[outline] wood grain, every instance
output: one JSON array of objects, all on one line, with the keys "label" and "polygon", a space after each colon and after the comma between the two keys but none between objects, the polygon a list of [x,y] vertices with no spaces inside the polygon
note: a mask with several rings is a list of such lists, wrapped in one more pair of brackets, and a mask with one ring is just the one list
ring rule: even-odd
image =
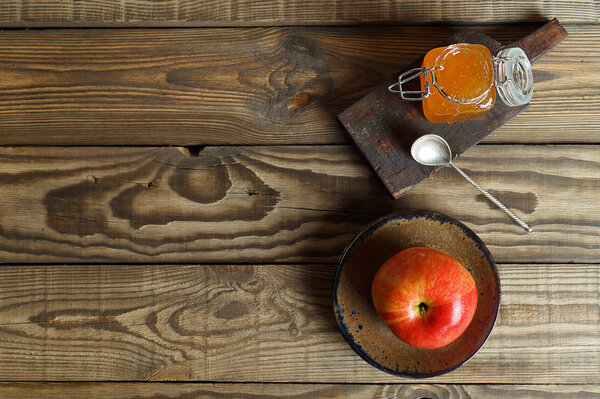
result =
[{"label": "wood grain", "polygon": [[[367,364],[350,349],[337,329],[332,310],[330,292],[334,265],[199,266],[189,265],[59,266],[6,266],[0,268],[0,380],[100,380],[304,382],[398,383],[411,381],[386,374]],[[446,375],[426,380],[432,382],[510,383],[515,384],[600,383],[600,270],[597,265],[575,264],[500,264],[499,269],[502,286],[501,310],[495,330],[480,352],[464,366]]]},{"label": "wood grain", "polygon": [[[17,30],[0,32],[0,145],[129,145],[314,144],[348,143],[349,139],[335,116],[374,88],[459,29],[448,27],[364,27],[225,28],[221,29]],[[529,109],[489,138],[487,142],[517,143],[599,143],[600,117],[599,83],[600,26],[567,26],[570,36],[534,65],[535,93]],[[538,26],[489,26],[478,29],[502,42],[509,43],[534,30]]]},{"label": "wood grain", "polygon": [[465,222],[486,242],[496,260],[502,262],[597,262],[600,255],[600,234],[598,216],[600,209],[600,146],[495,146],[479,145],[458,160],[457,164],[534,228],[534,233],[527,234],[451,169],[444,169],[395,202],[352,146],[237,147],[206,147],[195,157],[182,148],[124,147],[99,148],[21,147],[0,149],[0,258],[3,263],[17,262],[153,263],[176,262],[334,262],[344,247],[360,229],[375,218],[394,211],[419,208],[442,212]]},{"label": "wood grain", "polygon": [[150,384],[128,383],[0,383],[0,394],[13,399],[40,397],[47,399],[61,399],[67,397],[73,399],[87,399],[91,397],[101,397],[105,399],[121,399],[134,397],[138,399],[186,399],[217,398],[221,399],[236,398],[266,398],[297,399],[301,398],[322,399],[338,398],[351,399],[388,399],[393,398],[416,399],[502,399],[507,398],[530,399],[585,399],[600,398],[600,386],[596,385],[495,385],[389,384],[385,385],[323,384],[289,384],[197,383],[156,383]]},{"label": "wood grain", "polygon": [[599,23],[600,13],[594,2],[582,0],[566,2],[558,0],[535,0],[526,2],[471,0],[467,2],[458,0],[445,1],[439,0],[396,0],[381,2],[367,2],[356,0],[325,0],[313,1],[289,0],[274,2],[267,0],[244,1],[222,0],[217,2],[202,0],[155,0],[150,3],[140,0],[83,0],[9,0],[0,6],[0,25],[28,27],[39,26],[153,26],[177,25],[184,26],[277,25],[313,25],[371,23],[402,24],[457,23],[509,23],[546,20],[556,17],[566,22],[585,23]]}]

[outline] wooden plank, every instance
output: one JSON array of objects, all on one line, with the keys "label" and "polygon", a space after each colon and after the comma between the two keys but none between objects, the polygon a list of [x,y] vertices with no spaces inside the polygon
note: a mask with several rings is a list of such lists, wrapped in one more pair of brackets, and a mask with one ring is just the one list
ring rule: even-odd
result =
[{"label": "wooden plank", "polygon": [[[191,265],[59,266],[15,266],[0,267],[0,380],[111,380],[269,382],[326,382],[373,383],[412,382],[379,371],[362,360],[348,346],[337,329],[332,309],[330,292],[334,265],[197,266]],[[600,384],[600,269],[597,265],[575,264],[502,264],[498,266],[502,284],[501,310],[496,328],[480,352],[463,367],[426,382],[539,384],[543,383]]]},{"label": "wooden plank", "polygon": [[294,399],[302,398],[323,399],[337,398],[354,399],[387,399],[392,398],[421,399],[425,397],[429,399],[475,399],[479,398],[496,399],[514,398],[523,399],[541,399],[600,398],[600,386],[596,385],[495,385],[389,384],[384,385],[324,384],[285,384],[201,383],[156,383],[150,384],[128,383],[0,383],[0,395],[14,399],[41,397],[48,399],[61,399],[67,397],[73,399],[87,399],[91,397],[101,397],[107,399],[121,399],[131,397],[138,399],[175,398],[217,398],[272,397]]},{"label": "wooden plank", "polygon": [[[308,27],[227,29],[17,30],[0,32],[0,91],[0,145],[118,145],[319,144],[346,143],[350,140],[334,116],[453,33],[459,27]],[[535,65],[535,94],[529,109],[489,138],[487,142],[581,142],[598,143],[600,124],[599,70],[597,63],[600,56],[600,26],[566,26],[571,35]],[[499,41],[512,43],[536,27],[490,26],[479,29]]]},{"label": "wooden plank", "polygon": [[[458,156],[487,137],[527,108],[528,104],[516,107],[511,107],[498,100],[491,110],[476,120],[450,124],[442,123],[430,123],[423,114],[423,107],[420,102],[405,101],[396,93],[390,93],[388,88],[398,78],[383,83],[364,97],[341,113],[338,118],[380,179],[394,198],[399,198],[440,168],[434,167],[425,167],[414,160],[411,154],[411,145],[417,138],[427,134],[433,134],[443,137],[448,143],[454,157]],[[517,46],[525,50],[528,58],[533,62],[543,54],[547,52],[568,34],[555,18],[533,33],[508,46],[512,47]],[[468,28],[451,36],[446,43],[470,43],[484,45],[495,55],[502,49],[502,44],[487,36]],[[422,60],[410,65],[410,69],[421,68]]]},{"label": "wooden plank", "polygon": [[579,0],[567,2],[556,0],[536,0],[527,2],[471,0],[467,2],[456,0],[447,1],[437,0],[399,0],[368,2],[356,0],[321,0],[315,1],[289,0],[274,2],[267,0],[243,1],[223,0],[216,2],[197,0],[173,0],[148,3],[140,0],[124,0],[120,1],[106,0],[86,1],[64,0],[9,0],[0,7],[0,25],[13,27],[56,26],[166,26],[170,25],[187,26],[278,25],[313,25],[371,23],[401,24],[412,23],[510,23],[547,20],[556,17],[567,22],[582,23],[599,23],[600,13],[593,1]]},{"label": "wooden plank", "polygon": [[528,234],[487,200],[450,168],[444,169],[395,202],[352,146],[234,147],[207,147],[194,157],[181,148],[125,147],[98,148],[22,147],[0,149],[0,262],[53,262],[164,263],[169,262],[333,262],[356,233],[375,218],[394,211],[417,208],[433,210],[448,214],[466,223],[486,242],[496,260],[502,262],[597,262],[600,255],[600,200],[600,146],[496,146],[480,145],[471,150],[456,163],[533,227],[534,233]]}]

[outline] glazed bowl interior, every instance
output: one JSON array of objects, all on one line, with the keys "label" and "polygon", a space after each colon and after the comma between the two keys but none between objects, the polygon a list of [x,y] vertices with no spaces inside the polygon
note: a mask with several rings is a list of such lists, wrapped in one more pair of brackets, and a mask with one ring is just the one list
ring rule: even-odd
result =
[{"label": "glazed bowl interior", "polygon": [[[472,357],[483,345],[492,331],[498,314],[500,299],[500,285],[496,267],[489,252],[481,240],[470,229],[451,217],[437,213],[421,211],[388,215],[367,226],[346,248],[339,261],[333,284],[333,298],[334,310],[341,333],[356,353],[373,366],[391,374],[408,377],[430,377],[440,375],[459,367]],[[442,251],[455,258],[470,271],[476,282],[478,293],[478,304],[473,320],[467,329],[456,341],[437,349],[420,349],[404,343],[395,336],[378,315],[372,303],[371,286],[375,273],[384,262],[399,251],[415,246],[426,246]]]}]

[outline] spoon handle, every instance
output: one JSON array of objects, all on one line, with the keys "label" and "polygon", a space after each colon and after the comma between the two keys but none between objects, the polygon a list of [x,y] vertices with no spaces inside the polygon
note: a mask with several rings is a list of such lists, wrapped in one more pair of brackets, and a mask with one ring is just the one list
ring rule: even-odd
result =
[{"label": "spoon handle", "polygon": [[489,193],[475,182],[466,174],[459,168],[450,161],[450,165],[460,174],[475,187],[492,202],[502,210],[521,226],[529,232],[532,232],[532,228],[529,227],[523,220],[518,217],[513,213],[497,199],[493,195]]}]

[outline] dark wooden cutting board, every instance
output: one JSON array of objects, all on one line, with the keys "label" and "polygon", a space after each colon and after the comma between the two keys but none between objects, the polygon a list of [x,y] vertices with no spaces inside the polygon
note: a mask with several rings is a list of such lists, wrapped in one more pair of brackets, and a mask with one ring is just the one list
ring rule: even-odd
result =
[{"label": "dark wooden cutting board", "polygon": [[[398,198],[436,171],[439,168],[422,166],[412,159],[409,148],[417,138],[425,134],[436,134],[446,138],[455,157],[479,142],[498,128],[524,110],[528,106],[510,107],[498,100],[493,108],[481,119],[451,124],[433,124],[423,116],[421,103],[402,100],[400,96],[389,92],[388,88],[395,80],[383,83],[356,103],[337,116],[394,198]],[[554,19],[535,32],[512,44],[507,47],[521,47],[533,63],[568,34],[558,21]],[[450,37],[446,44],[466,42],[486,45],[494,55],[502,49],[503,45],[486,35],[469,29],[465,29]],[[421,58],[412,65],[407,66],[403,71],[421,65]]]}]

